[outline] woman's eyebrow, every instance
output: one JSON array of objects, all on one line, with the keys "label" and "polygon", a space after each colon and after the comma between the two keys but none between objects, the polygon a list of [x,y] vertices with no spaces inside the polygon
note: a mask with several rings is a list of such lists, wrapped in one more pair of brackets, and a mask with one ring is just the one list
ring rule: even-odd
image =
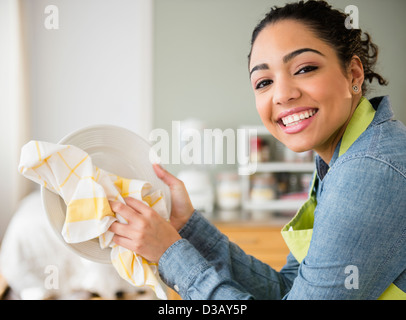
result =
[{"label": "woman's eyebrow", "polygon": [[257,65],[255,67],[254,66],[250,72],[250,78],[251,76],[254,71],[261,70],[265,70],[269,69],[269,68],[268,64],[265,63]]},{"label": "woman's eyebrow", "polygon": [[299,55],[305,52],[313,52],[322,56],[324,56],[322,53],[317,50],[309,48],[303,48],[294,51],[288,54],[283,57],[283,61],[285,64],[287,63],[294,58]]},{"label": "woman's eyebrow", "polygon": [[[323,54],[317,50],[309,48],[303,48],[294,51],[288,54],[283,57],[283,63],[287,63],[294,58],[299,55],[306,52],[313,52],[322,56],[324,56],[324,54]],[[268,64],[264,63],[254,66],[250,72],[250,78],[254,71],[261,70],[268,70],[269,68]]]}]

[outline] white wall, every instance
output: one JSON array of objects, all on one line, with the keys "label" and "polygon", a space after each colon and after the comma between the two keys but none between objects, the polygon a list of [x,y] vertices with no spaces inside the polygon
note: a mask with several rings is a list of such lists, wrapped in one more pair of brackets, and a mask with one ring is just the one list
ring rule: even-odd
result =
[{"label": "white wall", "polygon": [[[29,39],[30,61],[31,68],[32,134],[33,138],[56,142],[73,130],[89,125],[104,123],[119,125],[130,129],[146,137],[150,131],[152,114],[151,101],[152,1],[138,0],[53,0],[24,0],[25,14]],[[49,31],[44,25],[44,21],[50,15],[43,12],[49,4],[56,5],[59,15],[59,29]]]},{"label": "white wall", "polygon": [[0,3],[0,118],[0,148],[1,152],[0,165],[0,239],[14,210],[20,194],[25,194],[27,191],[24,182],[25,179],[18,174],[17,167],[19,156],[19,148],[27,135],[29,128],[29,120],[24,111],[27,104],[26,83],[24,75],[25,71],[24,58],[22,53],[23,49],[23,44],[20,37],[21,31],[19,17],[19,4],[17,0],[1,0]]}]

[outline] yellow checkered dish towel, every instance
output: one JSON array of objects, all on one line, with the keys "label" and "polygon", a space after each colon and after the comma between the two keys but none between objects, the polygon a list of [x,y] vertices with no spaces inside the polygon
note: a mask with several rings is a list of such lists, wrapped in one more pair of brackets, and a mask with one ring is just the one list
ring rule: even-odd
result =
[{"label": "yellow checkered dish towel", "polygon": [[112,240],[114,234],[107,230],[114,221],[126,222],[120,215],[112,212],[108,201],[112,200],[124,202],[123,197],[132,197],[145,202],[163,217],[169,220],[169,214],[161,191],[150,192],[152,187],[148,182],[132,179],[126,179],[103,170],[94,166],[90,157],[86,152],[74,146],[54,144],[40,141],[31,141],[22,147],[19,169],[21,174],[35,182],[58,194],[63,198],[67,208],[66,217],[62,232],[63,237],[67,243],[75,243],[87,241],[98,237],[101,248],[111,247],[111,261],[120,276],[135,286],[150,286],[155,292],[158,298],[167,299],[166,294],[159,281],[157,266],[131,251],[114,244]]}]

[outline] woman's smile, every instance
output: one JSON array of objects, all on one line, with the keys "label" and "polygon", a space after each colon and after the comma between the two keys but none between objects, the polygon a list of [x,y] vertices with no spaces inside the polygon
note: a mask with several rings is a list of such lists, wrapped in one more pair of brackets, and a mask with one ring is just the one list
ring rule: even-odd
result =
[{"label": "woman's smile", "polygon": [[292,134],[297,133],[307,128],[311,124],[314,119],[314,117],[319,110],[315,108],[303,107],[295,108],[283,112],[279,114],[277,121],[280,127],[284,132],[288,134]]}]

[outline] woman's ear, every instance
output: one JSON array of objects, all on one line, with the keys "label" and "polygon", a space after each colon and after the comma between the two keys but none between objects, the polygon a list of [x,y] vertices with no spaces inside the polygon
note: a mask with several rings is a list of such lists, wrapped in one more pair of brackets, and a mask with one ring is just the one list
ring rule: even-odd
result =
[{"label": "woman's ear", "polygon": [[351,60],[349,68],[350,75],[349,73],[350,79],[351,91],[355,94],[361,93],[361,89],[364,81],[364,72],[363,65],[359,57],[355,55],[354,55]]}]

